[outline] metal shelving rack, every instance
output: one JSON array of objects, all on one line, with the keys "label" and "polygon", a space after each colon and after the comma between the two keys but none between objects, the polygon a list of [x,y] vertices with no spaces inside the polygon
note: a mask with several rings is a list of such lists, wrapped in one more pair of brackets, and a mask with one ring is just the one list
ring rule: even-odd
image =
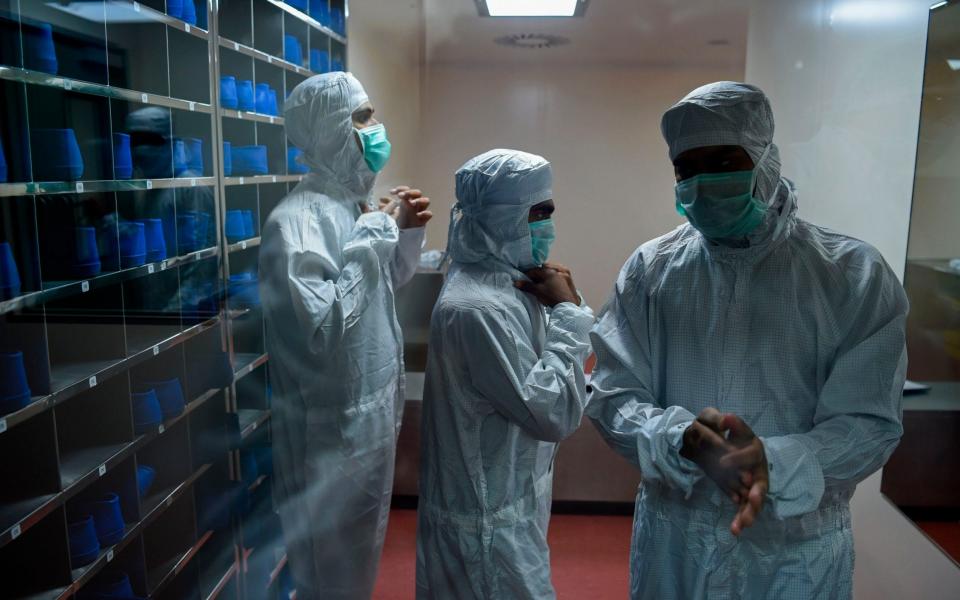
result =
[{"label": "metal shelving rack", "polygon": [[[84,2],[83,10],[26,0],[0,0],[0,138],[9,175],[0,184],[0,242],[10,243],[22,283],[19,294],[0,296],[0,352],[22,351],[32,398],[27,405],[0,415],[0,570],[6,598],[69,598],[93,589],[114,572],[126,572],[136,596],[155,598],[295,598],[272,498],[271,408],[262,312],[255,297],[230,278],[257,271],[261,226],[270,211],[304,176],[290,172],[282,111],[283,97],[315,72],[308,67],[310,50],[321,50],[327,59],[318,72],[345,64],[347,40],[333,14],[346,12],[346,0],[194,0],[200,27],[171,15],[177,2],[162,0]],[[94,226],[101,255],[103,239],[120,238],[126,221],[161,218],[168,256],[139,264],[114,266],[84,277],[65,276],[63,247],[75,242],[62,231]],[[179,138],[202,139],[203,170],[147,172],[136,169],[131,179],[115,177],[113,133],[130,133],[131,113],[156,108],[170,115],[167,132],[151,142],[175,155]],[[124,535],[86,564],[73,564],[68,525],[88,510],[88,503],[108,493],[119,494],[125,523]],[[41,181],[46,152],[31,144],[35,128],[68,127],[75,129],[86,172],[75,181]],[[149,381],[177,376],[185,396],[183,410],[145,428],[135,426],[135,395]],[[220,76],[268,84],[277,91],[280,114],[272,115],[220,107]],[[268,148],[268,175],[224,174],[224,142]],[[60,67],[51,74],[30,65],[31,37],[42,23],[50,23]],[[211,233],[192,247],[181,247],[178,216],[208,214]],[[252,211],[256,231],[242,239],[225,235],[226,214],[232,210]],[[297,36],[304,51],[303,65],[284,57],[284,35]],[[136,491],[138,467],[154,467],[154,485],[143,494]]]}]

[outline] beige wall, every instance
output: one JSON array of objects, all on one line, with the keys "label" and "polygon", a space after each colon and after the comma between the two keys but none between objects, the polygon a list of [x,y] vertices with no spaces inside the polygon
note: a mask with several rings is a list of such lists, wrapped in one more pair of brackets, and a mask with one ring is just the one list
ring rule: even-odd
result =
[{"label": "beige wall", "polygon": [[[795,179],[799,188],[800,216],[873,243],[901,276],[905,260],[921,92],[928,0],[757,0],[751,18],[747,60],[747,80],[766,89],[774,105],[778,126],[777,141],[783,153],[785,174]],[[960,597],[960,570],[881,494],[879,472],[859,486],[852,505],[856,548],[855,597],[862,599],[938,599]]]},{"label": "beige wall", "polygon": [[647,67],[547,66],[528,65],[523,67],[430,65],[424,73],[423,117],[426,134],[420,149],[419,184],[433,196],[438,215],[427,245],[445,248],[446,231],[454,190],[454,171],[470,157],[495,147],[515,148],[544,155],[554,164],[558,238],[552,258],[569,265],[587,301],[597,309],[605,301],[622,263],[638,245],[682,223],[674,209],[672,168],[659,132],[659,119],[664,110],[695,86],[718,79],[743,78],[742,70],[735,68],[694,69]]},{"label": "beige wall", "polygon": [[421,0],[403,0],[395,2],[382,2],[374,0],[350,0],[348,67],[363,84],[376,110],[376,117],[385,123],[393,148],[391,159],[379,178],[377,192],[382,194],[395,185],[408,184],[416,179],[416,151],[423,133],[420,128],[421,90],[421,61],[423,44],[422,5]]}]

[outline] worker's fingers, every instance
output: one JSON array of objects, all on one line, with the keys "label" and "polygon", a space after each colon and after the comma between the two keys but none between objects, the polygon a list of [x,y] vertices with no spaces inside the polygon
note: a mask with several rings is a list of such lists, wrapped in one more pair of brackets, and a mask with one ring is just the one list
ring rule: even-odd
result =
[{"label": "worker's fingers", "polygon": [[719,464],[722,468],[729,469],[733,468],[738,469],[750,469],[762,463],[764,458],[762,449],[759,445],[751,444],[751,445],[728,453],[720,458]]},{"label": "worker's fingers", "polygon": [[399,205],[399,201],[395,199],[391,199],[389,203],[381,205],[380,210],[386,213],[392,213]]},{"label": "worker's fingers", "polygon": [[429,221],[434,217],[432,211],[426,210],[417,213],[417,218],[421,225]]},{"label": "worker's fingers", "polygon": [[723,415],[721,429],[730,431],[729,438],[733,443],[741,443],[748,442],[756,437],[751,428],[738,416],[731,413]]},{"label": "worker's fingers", "polygon": [[390,193],[395,195],[408,190],[411,189],[410,186],[403,185],[392,188],[390,191]]},{"label": "worker's fingers", "polygon": [[572,274],[569,268],[559,263],[550,262],[546,262],[543,266],[554,270],[568,275],[572,275]]},{"label": "worker's fingers", "polygon": [[424,194],[418,189],[407,189],[409,190],[402,191],[397,194],[400,199],[410,202],[419,198]]},{"label": "worker's fingers", "polygon": [[536,295],[539,290],[539,285],[533,281],[519,280],[514,281],[514,286],[522,291]]},{"label": "worker's fingers", "polygon": [[723,431],[722,425],[723,415],[715,408],[711,407],[707,407],[700,412],[697,418],[697,421],[717,432]]}]

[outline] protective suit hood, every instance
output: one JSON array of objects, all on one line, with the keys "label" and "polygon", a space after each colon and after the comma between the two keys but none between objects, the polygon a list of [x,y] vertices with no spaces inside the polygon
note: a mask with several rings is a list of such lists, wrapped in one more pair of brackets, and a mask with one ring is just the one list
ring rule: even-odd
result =
[{"label": "protective suit hood", "polygon": [[552,185],[552,170],[549,162],[540,156],[516,150],[494,149],[468,160],[456,173],[456,192],[457,202],[452,209],[447,254],[455,263],[475,263],[488,262],[518,269],[534,265],[528,219],[530,207],[553,198]]},{"label": "protective suit hood", "polygon": [[726,81],[721,81],[702,86],[692,91],[666,112],[661,119],[661,132],[668,145],[671,161],[687,150],[708,146],[733,145],[742,147],[753,160],[757,173],[756,192],[769,208],[764,223],[747,237],[752,247],[783,238],[790,228],[797,206],[793,183],[780,175],[781,163],[778,149],[773,140],[775,126],[772,108],[763,91],[749,84]]},{"label": "protective suit hood", "polygon": [[377,177],[365,163],[362,152],[355,139],[352,113],[369,100],[367,94],[358,80],[351,73],[335,72],[313,76],[296,86],[284,104],[286,133],[291,142],[304,152],[304,160],[330,197],[359,203],[368,200]]}]

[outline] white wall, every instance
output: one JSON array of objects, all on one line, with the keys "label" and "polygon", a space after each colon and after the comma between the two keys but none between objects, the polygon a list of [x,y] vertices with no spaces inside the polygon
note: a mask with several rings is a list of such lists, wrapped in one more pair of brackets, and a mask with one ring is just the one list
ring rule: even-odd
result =
[{"label": "white wall", "polygon": [[377,118],[385,123],[394,150],[388,164],[378,179],[377,192],[383,194],[391,187],[412,182],[416,179],[416,150],[422,136],[420,127],[421,91],[421,66],[423,49],[422,0],[405,0],[393,2],[383,2],[375,0],[350,0],[348,68],[363,84],[375,108]]},{"label": "white wall", "polygon": [[[798,183],[801,217],[863,239],[878,247],[895,270],[902,275],[905,260],[919,114],[929,0],[757,0],[751,15],[746,74],[747,80],[765,89],[773,103],[778,125],[776,140],[782,150],[785,174]],[[879,472],[860,485],[852,506],[857,553],[855,597],[869,600],[889,598],[936,599],[960,597],[960,570],[881,494]]]},{"label": "white wall", "polygon": [[427,245],[444,249],[450,208],[454,201],[454,171],[470,157],[495,147],[515,148],[541,154],[552,162],[555,176],[554,197],[557,204],[558,239],[551,258],[569,266],[587,301],[597,309],[605,301],[621,265],[638,245],[677,226],[682,220],[674,211],[673,172],[658,128],[662,112],[694,87],[713,80],[743,78],[740,68],[713,68],[565,66],[497,66],[428,64],[424,76],[423,115],[425,132],[418,183],[432,195],[438,213]]}]

